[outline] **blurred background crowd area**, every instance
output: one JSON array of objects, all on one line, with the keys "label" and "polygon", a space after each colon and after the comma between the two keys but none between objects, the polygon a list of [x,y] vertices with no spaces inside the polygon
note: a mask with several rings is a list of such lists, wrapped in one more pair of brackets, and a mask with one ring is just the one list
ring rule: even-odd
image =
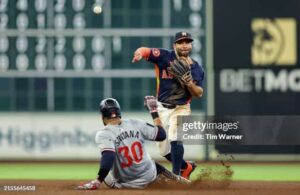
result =
[{"label": "blurred background crowd area", "polygon": [[[190,31],[194,37],[194,43],[193,58],[205,66],[204,48],[205,8],[205,0],[170,0],[156,1],[146,0],[140,1],[126,0],[0,0],[0,111],[97,111],[99,101],[105,97],[114,97],[118,99],[124,111],[141,111],[143,107],[143,96],[156,94],[156,81],[154,71],[154,65],[145,61],[134,64],[130,62],[136,48],[142,46],[172,49],[173,37],[177,31],[183,30]],[[205,110],[204,102],[196,102],[198,109]]]}]

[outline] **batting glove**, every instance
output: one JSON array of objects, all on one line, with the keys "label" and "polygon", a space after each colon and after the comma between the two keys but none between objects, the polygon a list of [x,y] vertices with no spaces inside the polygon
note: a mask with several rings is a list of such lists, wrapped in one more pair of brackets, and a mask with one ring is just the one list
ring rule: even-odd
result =
[{"label": "batting glove", "polygon": [[144,105],[149,111],[151,113],[157,112],[157,101],[155,97],[153,96],[145,96],[144,99]]},{"label": "batting glove", "polygon": [[80,185],[75,188],[78,190],[97,190],[100,186],[100,181],[98,179],[94,179],[96,180],[93,180],[87,183]]}]

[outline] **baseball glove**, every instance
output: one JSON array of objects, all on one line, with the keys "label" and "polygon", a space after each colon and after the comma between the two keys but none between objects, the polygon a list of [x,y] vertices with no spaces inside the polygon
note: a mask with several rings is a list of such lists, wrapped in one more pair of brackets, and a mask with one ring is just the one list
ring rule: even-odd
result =
[{"label": "baseball glove", "polygon": [[190,66],[187,61],[183,60],[179,60],[175,59],[171,64],[170,69],[171,73],[181,84],[183,81],[183,84],[188,85],[189,82],[192,81],[193,78],[192,78]]}]

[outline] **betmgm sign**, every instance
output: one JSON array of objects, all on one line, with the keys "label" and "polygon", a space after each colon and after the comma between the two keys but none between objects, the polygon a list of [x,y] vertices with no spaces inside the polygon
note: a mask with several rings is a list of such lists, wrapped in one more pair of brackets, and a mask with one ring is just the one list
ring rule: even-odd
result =
[{"label": "betmgm sign", "polygon": [[213,26],[214,40],[214,51],[215,89],[215,109],[216,114],[300,114],[300,110],[295,108],[300,106],[299,100],[300,96],[300,74],[299,51],[298,47],[300,34],[299,30],[300,12],[297,10],[300,4],[298,0],[288,0],[284,1],[280,0],[269,1],[253,0],[214,0],[214,22]]},{"label": "betmgm sign", "polygon": [[253,33],[253,40],[251,48],[251,61],[254,66],[268,66],[272,65],[285,66],[295,66],[297,62],[297,22],[295,18],[254,18],[251,22],[251,29]]}]

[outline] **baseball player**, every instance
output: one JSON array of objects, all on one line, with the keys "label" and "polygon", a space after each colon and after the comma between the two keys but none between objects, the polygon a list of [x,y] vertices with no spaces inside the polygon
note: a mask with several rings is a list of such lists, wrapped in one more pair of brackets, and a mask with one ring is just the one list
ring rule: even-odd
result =
[{"label": "baseball player", "polygon": [[144,144],[145,140],[156,141],[161,141],[166,138],[166,134],[163,128],[157,112],[157,103],[154,96],[145,96],[145,105],[151,113],[155,125],[152,125],[143,121],[131,119],[127,120],[121,119],[121,109],[119,104],[114,98],[108,98],[101,101],[100,106],[100,110],[105,128],[97,133],[95,139],[98,146],[102,154],[101,163],[97,179],[77,187],[77,189],[88,190],[97,190],[103,181],[109,188],[144,188],[155,180],[157,176],[161,174],[168,178],[176,181],[182,184],[190,184],[190,181],[178,176],[167,170],[162,166],[154,162],[146,152]]},{"label": "baseball player", "polygon": [[143,58],[155,64],[155,68],[157,80],[157,90],[158,108],[158,112],[164,126],[167,131],[168,139],[162,142],[158,143],[161,155],[172,162],[173,169],[173,173],[178,174],[186,178],[188,178],[196,166],[194,163],[183,160],[184,150],[182,142],[177,139],[177,115],[191,115],[190,102],[193,96],[199,98],[203,95],[203,90],[204,70],[198,63],[189,56],[192,49],[192,44],[193,40],[190,33],[184,32],[178,32],[175,36],[173,44],[173,50],[168,50],[164,49],[141,47],[134,52],[133,62],[139,61]]}]

